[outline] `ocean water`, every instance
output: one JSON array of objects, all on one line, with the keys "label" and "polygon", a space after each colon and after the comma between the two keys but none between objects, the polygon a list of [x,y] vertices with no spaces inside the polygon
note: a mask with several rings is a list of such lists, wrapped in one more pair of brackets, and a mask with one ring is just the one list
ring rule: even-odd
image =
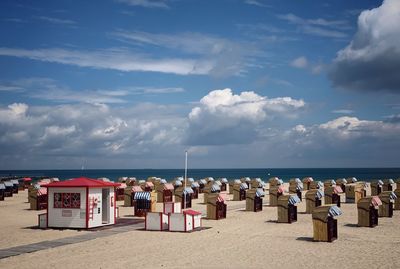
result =
[{"label": "ocean water", "polygon": [[[286,181],[295,177],[302,178],[310,175],[315,180],[323,180],[340,178],[355,177],[359,180],[368,181],[389,178],[395,179],[400,178],[400,168],[306,168],[276,169],[263,168],[261,169],[188,169],[188,177],[194,178],[195,180],[206,177],[212,177],[217,178],[224,177],[231,180],[243,177],[248,177],[253,178],[258,177],[267,182],[270,177],[276,176]],[[57,177],[62,180],[83,176],[93,178],[106,177],[113,181],[117,181],[119,177],[127,176],[139,179],[146,179],[151,176],[163,178],[169,181],[179,176],[184,176],[184,169],[90,169],[86,170],[0,170],[0,177],[11,176],[49,177]]]}]

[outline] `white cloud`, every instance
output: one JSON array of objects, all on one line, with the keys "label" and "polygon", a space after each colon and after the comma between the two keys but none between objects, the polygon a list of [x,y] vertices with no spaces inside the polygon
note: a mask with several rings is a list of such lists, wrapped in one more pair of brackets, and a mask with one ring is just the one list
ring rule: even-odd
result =
[{"label": "white cloud", "polygon": [[[340,117],[321,124],[309,125],[298,124],[291,128],[268,127],[269,124],[265,124],[259,137],[253,137],[245,144],[224,144],[222,139],[213,145],[199,146],[206,154],[207,158],[196,158],[196,164],[200,163],[201,167],[268,167],[385,167],[398,167],[398,151],[400,147],[400,141],[398,137],[400,133],[400,122],[385,121],[363,120],[353,117]],[[251,129],[246,129],[244,134],[253,133],[257,130],[253,125]],[[224,133],[221,138],[230,139],[230,133]]]},{"label": "white cloud", "polygon": [[302,28],[303,32],[307,34],[319,36],[324,37],[338,38],[342,38],[347,37],[347,34],[344,33],[339,31],[328,29],[320,28],[322,27],[317,27],[309,25],[303,25]]},{"label": "white cloud", "polygon": [[187,32],[176,34],[168,34],[152,33],[140,31],[126,31],[120,30],[112,33],[113,36],[121,40],[135,44],[144,44],[173,49],[192,54],[200,55],[209,54],[217,55],[223,52],[227,49],[232,49],[238,45],[229,40],[210,35],[207,35],[199,33]]},{"label": "white cloud", "polygon": [[290,14],[278,15],[277,17],[288,22],[297,26],[298,31],[311,35],[324,37],[339,38],[344,38],[348,36],[344,31],[351,29],[346,20],[327,20],[322,18],[312,19],[304,19],[293,14],[289,13]]},{"label": "white cloud", "polygon": [[186,59],[173,58],[155,59],[128,51],[124,49],[114,49],[91,51],[68,50],[59,48],[39,49],[31,49],[33,50],[14,48],[3,48],[0,48],[0,55],[5,56],[10,56],[35,60],[72,65],[83,67],[88,67],[100,69],[109,69],[127,72],[139,71],[146,72],[151,72],[170,73],[180,75],[202,75],[209,74],[214,67],[212,61],[199,60],[184,58]]},{"label": "white cloud", "polygon": [[23,103],[14,103],[9,105],[8,104],[7,108],[1,108],[0,106],[0,122],[4,122],[9,123],[15,121],[13,120],[18,120],[22,118],[25,118],[26,114],[27,110],[28,112],[29,107],[27,104]]},{"label": "white cloud", "polygon": [[0,91],[3,87],[5,91],[17,91],[26,95],[31,98],[35,98],[45,100],[61,103],[86,103],[97,104],[101,103],[110,104],[119,104],[128,102],[128,97],[132,97],[136,95],[149,95],[172,94],[178,94],[186,91],[180,87],[138,87],[140,86],[123,87],[115,89],[71,89],[65,86],[61,85],[55,80],[47,78],[26,78],[8,82],[3,86],[0,85]]},{"label": "white cloud", "polygon": [[278,151],[285,148],[288,154],[285,158],[307,166],[318,167],[372,167],[393,166],[397,167],[398,161],[396,157],[400,148],[400,141],[397,139],[400,133],[400,126],[399,122],[363,120],[355,117],[343,116],[321,124],[317,124],[309,126],[299,125],[294,128],[290,131],[284,133],[280,140],[273,142]]},{"label": "white cloud", "polygon": [[[90,157],[95,155],[99,158],[116,158],[141,156],[143,158],[157,152],[164,157],[172,154],[181,149],[180,143],[182,136],[185,118],[177,114],[176,109],[172,106],[158,106],[153,104],[146,107],[132,107],[117,108],[100,105],[79,104],[73,105],[43,106],[29,106],[25,104],[14,103],[6,107],[0,107],[0,147],[2,148],[1,163],[0,167],[5,168],[16,165],[15,159],[22,155],[34,163],[41,159],[41,166],[51,165],[58,158],[74,160],[72,165],[80,166],[80,161],[82,156]],[[65,167],[70,164],[64,163]]]},{"label": "white cloud", "polygon": [[385,116],[386,121],[392,123],[400,123],[400,114],[397,114],[393,115]]},{"label": "white cloud", "polygon": [[178,87],[171,87],[169,88],[145,88],[143,89],[143,93],[148,94],[164,94],[177,93],[181,93],[186,91],[182,88]]},{"label": "white cloud", "polygon": [[35,93],[30,93],[29,95],[34,98],[56,102],[65,103],[93,103],[91,104],[100,103],[105,103],[109,104],[113,103],[115,104],[128,102],[123,98],[129,94],[119,91],[106,91],[102,90],[100,91],[94,90],[90,90],[74,91],[69,89],[57,88],[53,88],[49,90],[45,89],[41,90]]},{"label": "white cloud", "polygon": [[318,75],[319,74],[323,71],[325,70],[325,65],[323,64],[315,64],[311,69],[312,74]]},{"label": "white cloud", "polygon": [[301,56],[299,57],[294,59],[288,64],[292,67],[301,69],[305,69],[309,71],[310,73],[314,75],[318,75],[322,73],[325,69],[325,65],[321,63],[316,63],[310,62],[305,56]]},{"label": "white cloud", "polygon": [[302,56],[300,57],[299,57],[293,60],[290,64],[292,67],[301,68],[306,68],[308,65],[308,61],[306,57]]},{"label": "white cloud", "polygon": [[38,16],[34,18],[36,18],[43,21],[55,24],[73,25],[77,24],[76,23],[75,21],[66,19],[62,19],[50,17],[44,16]]},{"label": "white cloud", "polygon": [[400,89],[400,77],[397,70],[400,64],[400,29],[398,26],[400,19],[400,2],[396,0],[385,0],[380,7],[363,11],[358,18],[358,28],[357,32],[348,46],[338,52],[329,75],[335,86],[349,89],[368,90],[390,90],[396,92]]},{"label": "white cloud", "polygon": [[75,132],[76,131],[76,127],[74,125],[65,127],[55,126],[57,125],[53,125],[51,126],[47,126],[45,129],[45,131],[43,137],[40,139],[47,139],[52,136],[54,137],[59,136],[64,136],[69,135]]},{"label": "white cloud", "polygon": [[118,2],[124,3],[133,6],[138,6],[146,8],[158,8],[167,9],[170,7],[167,5],[167,1],[163,0],[115,0]]},{"label": "white cloud", "polygon": [[24,116],[28,109],[29,108],[28,105],[27,105],[23,103],[14,103],[8,106],[8,109],[9,107],[11,113],[17,116]]},{"label": "white cloud", "polygon": [[333,110],[332,113],[339,114],[350,114],[354,113],[354,111],[349,109],[336,109],[338,110]]},{"label": "white cloud", "polygon": [[322,18],[318,18],[316,19],[311,19],[307,20],[308,23],[312,25],[327,26],[332,26],[347,27],[348,22],[345,20],[334,20],[330,21]]},{"label": "white cloud", "polygon": [[270,5],[265,4],[260,1],[252,0],[245,0],[244,2],[245,4],[252,5],[260,7],[270,7]]},{"label": "white cloud", "polygon": [[208,63],[210,68],[206,73],[218,77],[237,75],[245,73],[248,69],[252,67],[253,62],[265,56],[265,53],[260,49],[260,45],[253,42],[247,42],[236,40],[231,40],[215,36],[192,32],[188,32],[173,34],[168,34],[152,33],[140,31],[126,31],[120,30],[112,33],[111,35],[118,40],[141,47],[144,46],[152,46],[170,51],[185,58],[189,56],[198,58],[198,61]]},{"label": "white cloud", "polygon": [[347,116],[336,118],[326,122],[312,125],[301,124],[301,117],[288,126],[284,119],[293,115],[299,115],[305,106],[304,101],[287,97],[269,98],[250,91],[235,94],[229,89],[212,91],[205,96],[194,106],[189,114],[182,113],[182,106],[145,103],[129,106],[120,107],[101,104],[83,104],[48,106],[41,106],[16,103],[0,107],[0,167],[4,169],[17,168],[80,168],[83,159],[87,160],[85,167],[143,168],[180,167],[184,149],[190,149],[193,167],[263,167],[267,166],[288,167],[388,166],[398,164],[400,125],[399,115],[391,115],[381,121],[361,119]]},{"label": "white cloud", "polygon": [[[130,152],[151,154],[158,150],[160,154],[168,154],[164,151],[174,146],[177,150],[184,146],[184,140],[202,152],[207,152],[206,148],[197,146],[205,144],[245,144],[252,143],[253,139],[258,140],[263,136],[262,132],[265,128],[265,124],[276,117],[282,117],[289,118],[295,116],[305,105],[304,101],[288,97],[268,98],[252,92],[244,92],[234,95],[230,89],[224,89],[211,92],[202,98],[197,106],[193,108],[189,115],[180,115],[175,112],[181,109],[180,107],[149,104],[140,104],[133,107],[115,108],[102,104],[83,104],[48,106],[36,106],[30,107],[25,104],[12,104],[8,107],[0,109],[0,135],[1,145],[8,154],[19,153],[28,147],[32,153],[40,156],[45,155],[70,156],[74,158],[81,156],[106,153],[124,156],[131,154]],[[14,146],[15,141],[20,141],[18,146]]]},{"label": "white cloud", "polygon": [[305,107],[305,102],[302,100],[297,100],[290,97],[268,98],[257,94],[251,91],[234,94],[231,89],[213,90],[201,99],[199,106],[194,107],[189,115],[189,124],[187,138],[188,144],[199,145],[228,144],[244,144],[256,139],[259,135],[258,131],[266,120],[270,120],[276,117],[281,116],[288,118],[292,118],[297,116],[297,112]]},{"label": "white cloud", "polygon": [[0,91],[11,91],[9,92],[14,91],[18,91],[22,89],[21,87],[16,86],[0,85]]},{"label": "white cloud", "polygon": [[293,87],[294,86],[293,83],[290,82],[286,80],[280,79],[271,79],[272,82],[278,85],[289,87]]},{"label": "white cloud", "polygon": [[[400,134],[400,126],[397,122],[383,121],[360,120],[356,117],[343,116],[324,123],[307,127],[297,128],[293,129],[305,139],[303,141],[312,140],[315,145],[322,146],[325,142],[327,146],[336,147],[348,146],[348,143],[354,142],[357,140],[364,141],[369,140],[377,142],[375,143],[390,142],[385,140],[396,137]],[[342,145],[339,143],[346,143]],[[398,142],[393,144],[399,144]],[[353,145],[357,147],[357,144]]]},{"label": "white cloud", "polygon": [[107,125],[107,127],[106,128],[98,129],[93,130],[92,134],[94,135],[92,136],[98,136],[109,137],[118,134],[123,128],[127,128],[128,126],[128,124],[123,120],[119,118],[111,117],[110,117],[106,119]]},{"label": "white cloud", "polygon": [[293,132],[294,131],[298,133],[305,133],[307,130],[305,126],[303,125],[297,125],[293,128]]},{"label": "white cloud", "polygon": [[349,136],[360,135],[364,128],[366,126],[368,131],[368,127],[373,124],[377,124],[374,122],[364,121],[360,121],[357,117],[352,117],[344,116],[325,123],[318,125],[320,129],[328,131],[333,132],[337,135],[336,137],[348,138]]}]

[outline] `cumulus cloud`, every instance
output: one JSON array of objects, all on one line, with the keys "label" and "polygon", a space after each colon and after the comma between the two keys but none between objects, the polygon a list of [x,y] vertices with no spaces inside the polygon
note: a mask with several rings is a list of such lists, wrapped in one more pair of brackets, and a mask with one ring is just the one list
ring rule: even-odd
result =
[{"label": "cumulus cloud", "polygon": [[21,103],[15,103],[4,107],[0,107],[0,145],[2,149],[1,162],[1,168],[14,167],[17,159],[23,157],[34,162],[41,160],[41,167],[45,166],[52,159],[63,158],[69,159],[72,163],[64,163],[65,166],[79,167],[82,156],[86,157],[113,158],[133,158],[159,152],[164,157],[174,152],[173,148],[179,148],[184,124],[184,117],[177,115],[173,106],[166,106],[150,105],[132,108],[126,107],[122,108],[112,107],[103,104],[99,105],[82,104],[49,106],[31,106]]},{"label": "cumulus cloud", "polygon": [[396,114],[394,115],[390,115],[385,117],[386,121],[392,123],[400,123],[400,114]]},{"label": "cumulus cloud", "polygon": [[400,147],[400,142],[397,138],[400,133],[400,126],[399,122],[364,120],[354,117],[343,116],[324,123],[309,126],[297,125],[291,130],[286,131],[280,139],[274,143],[274,147],[279,151],[284,151],[288,154],[284,158],[289,162],[295,161],[299,165],[305,165],[311,167],[379,167],[398,166],[398,151]]},{"label": "cumulus cloud", "polygon": [[242,92],[239,94],[234,94],[230,88],[220,90],[216,90],[212,91],[201,99],[199,105],[193,108],[189,115],[189,124],[187,136],[187,143],[194,145],[237,144],[244,144],[252,142],[259,137],[259,133],[263,127],[263,123],[276,117],[281,116],[291,118],[296,117],[298,111],[305,107],[305,101],[299,100],[288,97],[270,98],[259,95],[252,91]]},{"label": "cumulus cloud", "polygon": [[[302,125],[298,125],[292,130],[292,134],[297,134],[300,139],[301,143],[315,147],[336,147],[339,149],[353,152],[355,147],[364,146],[373,148],[381,143],[396,145],[396,149],[400,144],[400,142],[390,141],[399,135],[400,131],[400,126],[397,122],[362,120],[356,117],[343,116],[324,123],[306,127]],[[369,145],[365,142],[370,140],[370,143],[375,145]],[[363,143],[355,143],[357,140]],[[346,149],[346,147],[351,147]]]},{"label": "cumulus cloud", "polygon": [[23,103],[14,103],[7,106],[9,107],[6,108],[0,108],[0,121],[10,123],[21,118],[25,118],[26,112],[28,111],[29,107],[27,104]]},{"label": "cumulus cloud", "polygon": [[338,117],[328,121],[311,125],[302,123],[303,119],[299,117],[306,106],[304,100],[287,97],[269,98],[251,91],[235,93],[230,88],[210,92],[191,107],[179,105],[158,105],[150,103],[123,106],[100,104],[66,104],[51,106],[30,105],[23,103],[14,103],[0,107],[0,169],[21,168],[80,168],[84,158],[86,167],[144,168],[177,167],[181,165],[184,149],[190,149],[193,167],[257,167],[274,166],[305,167],[372,166],[398,166],[398,151],[400,147],[400,115],[392,115],[380,120],[370,120],[349,116]]},{"label": "cumulus cloud", "polygon": [[389,90],[397,93],[400,88],[400,78],[398,71],[400,64],[400,28],[398,27],[400,19],[400,2],[396,0],[385,0],[380,7],[363,11],[358,18],[358,28],[357,32],[348,46],[338,52],[330,71],[330,78],[335,86],[348,89],[379,91],[382,90]]},{"label": "cumulus cloud", "polygon": [[[400,144],[398,137],[400,133],[400,122],[390,119],[383,121],[366,120],[355,117],[339,117],[328,121],[312,125],[300,124],[291,127],[280,127],[267,124],[258,138],[247,144],[221,144],[197,146],[206,152],[207,158],[198,158],[195,163],[199,162],[202,167],[269,167],[397,167],[399,162],[397,157]],[[228,133],[224,138],[229,138]]]},{"label": "cumulus cloud", "polygon": [[28,105],[27,105],[23,103],[14,103],[8,106],[8,107],[10,110],[11,114],[18,116],[26,115],[25,114],[28,109]]}]

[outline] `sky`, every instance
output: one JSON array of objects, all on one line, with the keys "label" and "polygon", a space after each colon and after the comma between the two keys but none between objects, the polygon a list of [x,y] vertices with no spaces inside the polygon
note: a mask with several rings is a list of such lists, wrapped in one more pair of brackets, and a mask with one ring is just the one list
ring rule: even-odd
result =
[{"label": "sky", "polygon": [[84,165],[86,169],[111,168],[181,168],[184,164],[184,151],[189,151],[189,168],[270,168],[327,167],[399,167],[400,129],[400,0],[352,0],[299,1],[279,0],[220,0],[216,1],[186,0],[16,1],[0,1],[0,169],[79,169]]}]

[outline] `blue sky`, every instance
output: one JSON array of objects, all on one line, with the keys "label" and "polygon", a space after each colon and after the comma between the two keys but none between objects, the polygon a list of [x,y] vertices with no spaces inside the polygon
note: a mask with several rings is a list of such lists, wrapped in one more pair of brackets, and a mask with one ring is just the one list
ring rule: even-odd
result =
[{"label": "blue sky", "polygon": [[107,1],[6,1],[0,2],[0,144],[2,151],[0,169],[49,168],[79,168],[84,161],[88,168],[177,168],[181,166],[184,150],[188,148],[194,167],[341,167],[400,166],[396,157],[399,149],[400,107],[398,69],[400,65],[400,29],[400,3],[394,0],[378,1],[318,1],[229,0],[209,1],[181,0],[111,0]]}]

